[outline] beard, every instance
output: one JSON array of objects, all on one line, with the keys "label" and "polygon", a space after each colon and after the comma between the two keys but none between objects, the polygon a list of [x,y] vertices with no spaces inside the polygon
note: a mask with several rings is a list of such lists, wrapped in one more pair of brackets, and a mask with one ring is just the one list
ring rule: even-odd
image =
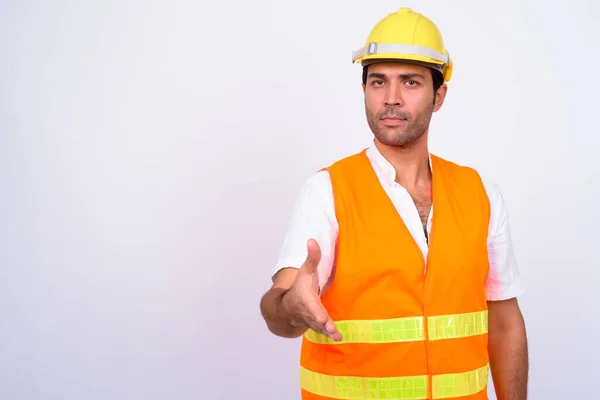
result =
[{"label": "beard", "polygon": [[[419,112],[413,118],[409,113],[403,112],[391,107],[380,113],[374,113],[366,107],[366,113],[368,124],[376,139],[384,145],[400,147],[407,149],[412,147],[417,144],[428,128],[432,115],[434,107],[432,103],[428,108]],[[394,127],[385,126],[384,122],[381,118],[390,117],[402,118],[406,121],[402,126]]]}]

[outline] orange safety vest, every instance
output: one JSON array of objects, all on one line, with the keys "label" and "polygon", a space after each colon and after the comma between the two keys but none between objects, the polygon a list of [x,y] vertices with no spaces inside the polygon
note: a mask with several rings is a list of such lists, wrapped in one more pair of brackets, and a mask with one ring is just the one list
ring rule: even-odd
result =
[{"label": "orange safety vest", "polygon": [[321,301],[344,338],[340,343],[309,329],[303,336],[300,363],[300,381],[303,400],[345,399],[386,399],[390,400],[427,399],[487,399],[487,384],[489,371],[487,329],[487,305],[484,284],[489,268],[487,242],[490,206],[482,181],[476,171],[432,155],[432,186],[434,211],[427,264],[422,253],[380,183],[364,151],[338,161],[328,168],[332,184],[336,215],[339,226],[333,284],[322,294]]}]

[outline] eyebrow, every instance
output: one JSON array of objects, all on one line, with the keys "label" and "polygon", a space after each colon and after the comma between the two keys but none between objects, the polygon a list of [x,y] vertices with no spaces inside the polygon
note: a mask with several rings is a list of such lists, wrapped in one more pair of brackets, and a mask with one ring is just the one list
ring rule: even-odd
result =
[{"label": "eyebrow", "polygon": [[[407,79],[412,79],[417,78],[426,79],[424,78],[426,77],[421,74],[417,73],[407,73],[403,74],[399,74],[399,77],[406,80]],[[373,72],[375,73],[369,73],[369,77],[372,78],[386,79],[387,78],[386,74]]]}]

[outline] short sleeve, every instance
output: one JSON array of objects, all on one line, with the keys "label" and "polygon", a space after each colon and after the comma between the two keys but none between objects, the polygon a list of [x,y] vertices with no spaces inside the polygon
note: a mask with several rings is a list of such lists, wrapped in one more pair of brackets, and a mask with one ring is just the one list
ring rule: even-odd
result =
[{"label": "short sleeve", "polygon": [[509,217],[503,197],[499,188],[495,183],[488,179],[482,177],[490,202],[490,219],[488,240],[489,270],[485,285],[487,300],[492,301],[504,300],[520,296],[524,291],[524,289],[516,259],[511,236]]},{"label": "short sleeve", "polygon": [[318,267],[321,290],[323,290],[331,275],[335,256],[335,249],[338,231],[337,221],[335,215],[334,203],[330,177],[328,171],[322,170],[307,179],[302,187],[293,207],[288,226],[275,268],[273,272],[273,277],[281,268],[300,268],[307,256],[307,241],[311,238],[315,239],[321,248],[321,260]]}]

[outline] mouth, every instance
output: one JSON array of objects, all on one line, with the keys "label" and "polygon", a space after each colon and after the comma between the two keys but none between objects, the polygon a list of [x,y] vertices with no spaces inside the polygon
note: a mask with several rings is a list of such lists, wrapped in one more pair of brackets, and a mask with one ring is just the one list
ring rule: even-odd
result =
[{"label": "mouth", "polygon": [[381,119],[385,125],[393,125],[391,126],[399,125],[405,122],[406,120],[407,119],[396,117],[385,117]]}]

